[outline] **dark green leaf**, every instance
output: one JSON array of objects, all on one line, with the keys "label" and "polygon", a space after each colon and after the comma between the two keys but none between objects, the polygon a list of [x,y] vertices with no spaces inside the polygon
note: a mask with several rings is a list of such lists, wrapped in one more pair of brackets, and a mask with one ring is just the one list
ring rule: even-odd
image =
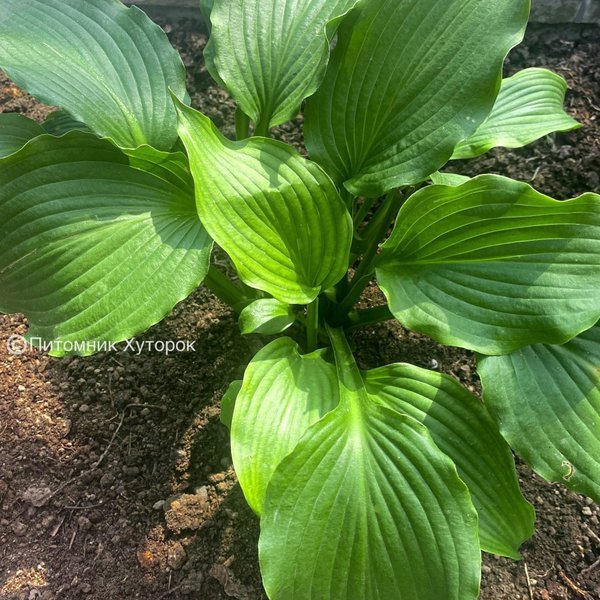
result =
[{"label": "dark green leaf", "polygon": [[185,94],[185,71],[179,55],[170,45],[163,31],[136,7],[126,8],[119,0],[2,0],[0,23],[0,65],[17,84],[47,104],[61,106],[76,119],[83,122],[99,135],[112,138],[120,147],[136,147],[145,143],[163,150],[170,150],[177,137],[175,108],[169,96],[169,88],[181,99]]},{"label": "dark green leaf", "polygon": [[412,417],[426,426],[438,448],[453,460],[461,478],[468,486],[479,517],[479,536],[482,549],[490,553],[519,558],[519,546],[532,535],[535,515],[531,506],[523,497],[519,487],[511,451],[498,432],[498,428],[482,403],[451,377],[406,364],[393,364],[367,372],[364,385],[372,398],[397,411]]},{"label": "dark green leaf", "polygon": [[306,141],[311,157],[324,166],[337,183],[342,184],[353,194],[375,197],[395,187],[421,182],[447,162],[458,142],[470,136],[491,112],[500,84],[503,61],[509,49],[522,39],[529,11],[529,0],[495,0],[489,3],[478,0],[380,0],[360,2],[343,22],[339,30],[339,39],[324,80],[316,94],[308,100],[306,112]]},{"label": "dark green leaf", "polygon": [[[4,312],[25,312],[30,324],[29,337],[53,341],[53,355],[65,354],[75,341],[86,344],[79,353],[90,354],[96,349],[92,342],[121,341],[141,332],[160,320],[201,282],[207,272],[212,243],[197,217],[192,188],[181,183],[177,185],[173,172],[180,168],[178,155],[172,155],[173,165],[168,166],[169,155],[150,149],[140,149],[144,159],[137,160],[126,155],[109,142],[82,132],[72,132],[60,138],[44,135],[34,140],[19,152],[0,161],[0,208],[3,218],[0,224],[0,309]],[[163,163],[155,165],[154,174],[133,166],[146,164],[151,154],[163,156]]]},{"label": "dark green leaf", "polygon": [[392,235],[385,245],[377,271],[378,280],[387,297],[391,311],[407,327],[422,332],[445,344],[461,346],[487,354],[503,354],[533,343],[563,343],[593,325],[600,315],[600,195],[588,194],[573,200],[560,202],[538,193],[526,184],[495,176],[480,176],[458,187],[430,186],[415,193],[401,209]]},{"label": "dark green leaf", "polygon": [[55,136],[60,136],[74,130],[85,131],[89,131],[89,129],[86,125],[75,119],[66,111],[60,108],[49,115],[42,125],[43,129],[48,133]]},{"label": "dark green leaf", "polygon": [[44,129],[36,122],[22,115],[15,113],[0,113],[0,158],[7,156],[21,149],[27,142],[36,137],[45,133]]},{"label": "dark green leaf", "polygon": [[600,502],[600,325],[596,325],[565,345],[535,345],[523,348],[508,356],[480,357],[478,365],[484,388],[484,399],[497,418],[502,433],[512,447],[545,479],[559,482]]}]

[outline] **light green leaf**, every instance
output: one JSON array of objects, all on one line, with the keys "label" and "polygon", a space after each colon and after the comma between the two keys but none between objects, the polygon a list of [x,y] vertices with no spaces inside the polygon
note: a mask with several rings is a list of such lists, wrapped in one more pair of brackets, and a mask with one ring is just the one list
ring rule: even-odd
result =
[{"label": "light green leaf", "polygon": [[478,595],[480,552],[477,534],[477,516],[466,487],[458,477],[454,465],[435,445],[424,426],[414,419],[372,402],[368,397],[347,346],[341,350],[337,341],[335,346],[340,382],[340,405],[309,429],[293,451],[277,468],[269,485],[261,525],[259,551],[264,584],[270,600],[441,600],[474,600]]},{"label": "light green leaf", "polygon": [[100,136],[109,137],[122,147],[136,147],[145,143],[164,150],[170,150],[177,138],[175,109],[169,95],[169,88],[181,99],[185,94],[185,71],[179,55],[170,45],[163,31],[136,7],[127,8],[117,0],[3,0],[0,18],[0,65],[15,83],[46,103],[63,107],[77,120],[82,121]]},{"label": "light green leaf", "polygon": [[298,345],[289,338],[279,338],[263,348],[248,365],[241,390],[237,396],[231,430],[232,455],[237,476],[248,503],[257,514],[261,515],[267,486],[276,467],[294,448],[309,426],[338,405],[337,377],[334,366],[323,359],[324,350],[305,355],[300,354]]},{"label": "light green leaf", "polygon": [[22,115],[15,113],[0,113],[0,158],[7,156],[21,149],[27,142],[36,137],[45,133],[44,129],[36,122]]},{"label": "light green leaf", "polygon": [[377,270],[377,278],[387,298],[391,311],[405,326],[428,335],[444,344],[461,346],[487,354],[504,354],[533,343],[563,343],[592,326],[600,315],[600,195],[587,194],[573,200],[560,202],[538,193],[526,184],[501,177],[488,175],[478,177],[458,187],[430,186],[415,193],[401,209],[392,236],[385,244]]},{"label": "light green leaf", "polygon": [[353,195],[375,197],[395,187],[421,182],[447,162],[457,143],[471,135],[490,113],[500,85],[502,64],[509,49],[521,41],[528,17],[529,0],[495,0],[489,3],[478,0],[381,0],[360,2],[340,26],[338,41],[321,87],[308,101],[306,111],[306,141],[311,157],[322,165],[338,184],[343,184]]},{"label": "light green leaf", "polygon": [[248,0],[244,1],[216,0],[210,14],[212,29],[207,52],[210,58],[207,65],[216,80],[222,82],[242,109],[258,126],[258,130],[265,132],[270,128],[294,118],[299,110],[302,100],[316,91],[323,76],[329,57],[329,43],[340,19],[358,0]]},{"label": "light green leaf", "polygon": [[201,220],[212,237],[231,257],[241,278],[247,285],[267,292],[277,299],[288,304],[309,304],[324,290],[339,281],[346,271],[352,235],[352,219],[331,180],[317,165],[303,158],[290,146],[268,139],[254,138],[240,142],[231,142],[222,136],[207,117],[179,103],[180,117],[179,133],[188,151],[196,187],[197,207]]},{"label": "light green leaf", "polygon": [[462,159],[476,157],[495,147],[519,148],[553,132],[573,130],[582,126],[562,109],[567,88],[567,83],[561,76],[548,70],[539,68],[530,68],[519,72],[513,76],[503,80],[499,95],[491,113],[481,126],[469,137],[456,146],[452,159]]},{"label": "light green leaf", "polygon": [[51,113],[42,124],[43,129],[48,133],[55,136],[60,136],[73,130],[86,131],[90,131],[86,125],[75,119],[66,111],[62,109],[60,109]]},{"label": "light green leaf", "polygon": [[[97,349],[92,342],[121,341],[141,332],[159,321],[200,283],[207,272],[212,243],[197,217],[191,186],[175,185],[171,169],[164,161],[152,174],[130,164],[136,162],[106,140],[81,132],[72,132],[60,138],[44,135],[32,141],[20,151],[0,161],[0,207],[3,217],[0,223],[0,311],[5,312],[24,312],[30,321],[29,337],[53,341],[52,354],[64,355],[75,341],[84,344],[78,353],[91,354]],[[173,170],[179,169],[175,154]]]},{"label": "light green leaf", "polygon": [[220,421],[230,430],[231,430],[233,415],[236,401],[242,386],[242,380],[234,380],[229,386],[222,398],[221,403],[221,408]]},{"label": "light green leaf", "polygon": [[451,377],[406,364],[393,364],[369,371],[365,376],[365,386],[371,398],[398,412],[408,415],[425,425],[439,449],[452,459],[456,465],[460,478],[467,484],[479,517],[479,535],[481,547],[484,551],[519,559],[519,546],[532,535],[535,515],[532,507],[523,497],[519,487],[511,451],[500,435],[497,427],[483,404]]},{"label": "light green leaf", "polygon": [[472,178],[459,174],[443,172],[438,171],[431,174],[430,178],[434,184],[442,185],[457,186],[464,184]]},{"label": "light green leaf", "polygon": [[260,299],[253,302],[243,309],[239,318],[239,325],[242,334],[250,334],[255,333],[269,335],[274,335],[282,332],[289,328],[295,321],[295,314],[290,306],[275,299]]},{"label": "light green leaf", "polygon": [[478,370],[482,379],[485,401],[495,415],[503,435],[508,442],[530,465],[536,472],[549,481],[561,482],[572,490],[585,494],[600,503],[600,323],[564,345],[533,345],[519,350],[508,356],[482,357],[478,360]]}]

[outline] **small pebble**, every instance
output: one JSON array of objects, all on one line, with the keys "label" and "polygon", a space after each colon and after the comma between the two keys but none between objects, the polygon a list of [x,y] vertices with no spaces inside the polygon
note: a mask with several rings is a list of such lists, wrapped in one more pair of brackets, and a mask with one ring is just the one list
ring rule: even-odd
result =
[{"label": "small pebble", "polygon": [[187,561],[187,555],[185,550],[182,544],[177,541],[173,546],[169,548],[167,556],[167,563],[171,569],[176,571],[181,569]]},{"label": "small pebble", "polygon": [[592,509],[588,506],[586,506],[582,508],[582,511],[581,511],[584,516],[589,516],[590,518],[593,514]]},{"label": "small pebble", "polygon": [[165,504],[165,501],[163,500],[158,500],[153,506],[153,510],[158,511],[162,510]]},{"label": "small pebble", "polygon": [[79,408],[79,412],[84,413],[86,413],[90,411],[90,409],[89,405],[85,404],[82,404]]},{"label": "small pebble", "polygon": [[20,522],[14,522],[11,526],[11,528],[13,532],[16,536],[21,537],[25,535],[27,531],[27,527],[24,523]]}]

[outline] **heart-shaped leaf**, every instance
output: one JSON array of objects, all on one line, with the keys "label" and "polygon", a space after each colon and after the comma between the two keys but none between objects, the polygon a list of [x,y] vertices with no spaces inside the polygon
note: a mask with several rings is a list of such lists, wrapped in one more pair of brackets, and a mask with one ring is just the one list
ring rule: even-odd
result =
[{"label": "heart-shaped leaf", "polygon": [[393,364],[367,372],[364,377],[366,389],[371,398],[398,412],[408,415],[425,425],[439,449],[452,459],[462,480],[467,484],[479,517],[479,535],[481,547],[485,551],[518,559],[520,545],[533,534],[535,515],[531,505],[524,499],[519,487],[511,451],[500,435],[484,404],[453,379],[445,375],[406,364]]},{"label": "heart-shaped leaf", "polygon": [[535,471],[547,480],[559,482],[600,502],[600,325],[596,325],[564,345],[535,345],[523,348],[507,356],[479,357],[478,368],[483,384],[485,401],[497,418],[502,433],[511,446],[528,462]]},{"label": "heart-shaped leaf", "polygon": [[47,104],[61,106],[99,135],[109,137],[122,147],[135,147],[146,144],[165,150],[171,149],[177,137],[175,108],[169,96],[169,88],[180,98],[185,97],[185,71],[179,55],[170,45],[163,31],[136,7],[127,8],[117,0],[3,0],[0,12],[0,65],[15,83]]},{"label": "heart-shaped leaf", "polygon": [[300,354],[298,345],[289,338],[281,338],[264,347],[249,364],[245,373],[242,387],[236,399],[231,430],[232,455],[238,479],[248,502],[256,513],[261,515],[267,486],[276,467],[294,448],[309,426],[338,405],[338,384],[334,366],[323,359],[324,350],[305,355]]},{"label": "heart-shaped leaf", "polygon": [[[77,353],[88,354],[98,350],[96,342],[121,341],[141,332],[160,320],[201,282],[208,270],[212,243],[197,217],[190,177],[186,184],[175,176],[181,168],[180,157],[141,147],[138,160],[125,154],[108,141],[83,132],[73,132],[59,138],[46,135],[36,138],[20,151],[0,161],[0,207],[3,217],[0,223],[0,310],[4,312],[25,312],[30,324],[29,337],[52,341],[52,355],[67,354],[77,344]],[[162,155],[162,163],[155,163],[152,174],[144,169],[156,155]]]},{"label": "heart-shaped leaf", "polygon": [[444,344],[461,346],[487,354],[503,354],[533,343],[563,343],[592,326],[600,317],[600,195],[587,194],[573,200],[560,202],[538,193],[528,185],[498,176],[480,176],[458,187],[430,186],[415,193],[401,209],[392,235],[384,245],[377,271],[377,278],[387,298],[391,311],[405,326],[429,335]]},{"label": "heart-shaped leaf", "polygon": [[286,304],[306,304],[312,302],[320,292],[339,281],[346,271],[352,236],[352,219],[333,183],[318,165],[303,158],[291,147],[273,140],[254,138],[240,142],[231,142],[222,136],[207,117],[180,103],[180,135],[187,149],[196,186],[197,208],[202,222],[212,237],[231,257],[242,280],[250,286],[267,292]]},{"label": "heart-shaped leaf", "polygon": [[264,132],[269,128],[291,119],[298,113],[302,100],[316,91],[323,76],[329,57],[329,43],[339,20],[358,0],[247,0],[243,2],[232,2],[228,0],[216,0],[210,13],[211,37],[206,51],[209,57],[207,64],[215,79],[222,82],[242,109],[257,125],[258,130]]},{"label": "heart-shaped leaf", "polygon": [[467,139],[459,143],[455,149],[452,159],[463,159],[478,156],[497,146],[516,148],[524,146],[552,132],[573,130],[582,126],[562,109],[567,88],[567,83],[562,77],[546,69],[530,68],[519,72],[513,76],[503,80],[499,95],[491,113],[481,126]]},{"label": "heart-shaped leaf", "polygon": [[260,556],[264,585],[271,600],[357,600],[475,600],[478,595],[480,560],[476,513],[465,485],[458,477],[454,465],[435,445],[424,426],[412,418],[375,403],[369,399],[345,341],[336,331],[333,335],[340,382],[340,406],[310,428],[292,452],[277,468],[269,485],[261,523]]},{"label": "heart-shaped leaf", "polygon": [[306,141],[311,157],[322,165],[333,178],[355,195],[376,197],[395,187],[421,182],[447,162],[458,142],[470,136],[491,112],[500,85],[503,60],[510,48],[521,41],[529,11],[529,0],[495,0],[489,3],[478,0],[380,0],[360,2],[340,26],[337,44],[321,87],[308,101],[306,111]]}]

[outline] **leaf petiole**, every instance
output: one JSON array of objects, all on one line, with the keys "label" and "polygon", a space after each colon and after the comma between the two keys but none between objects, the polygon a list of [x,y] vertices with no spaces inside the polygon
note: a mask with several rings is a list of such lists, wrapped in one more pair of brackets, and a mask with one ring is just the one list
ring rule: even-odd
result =
[{"label": "leaf petiole", "polygon": [[375,215],[374,220],[367,229],[367,235],[368,245],[362,260],[357,269],[351,282],[349,290],[339,304],[338,313],[341,317],[345,316],[359,299],[362,293],[369,283],[380,243],[386,235],[390,225],[396,217],[404,198],[397,190],[393,190],[388,193],[380,211]]},{"label": "leaf petiole", "polygon": [[307,349],[309,353],[317,349],[318,345],[319,321],[319,298],[317,297],[311,304],[307,305],[306,334],[307,332]]}]

